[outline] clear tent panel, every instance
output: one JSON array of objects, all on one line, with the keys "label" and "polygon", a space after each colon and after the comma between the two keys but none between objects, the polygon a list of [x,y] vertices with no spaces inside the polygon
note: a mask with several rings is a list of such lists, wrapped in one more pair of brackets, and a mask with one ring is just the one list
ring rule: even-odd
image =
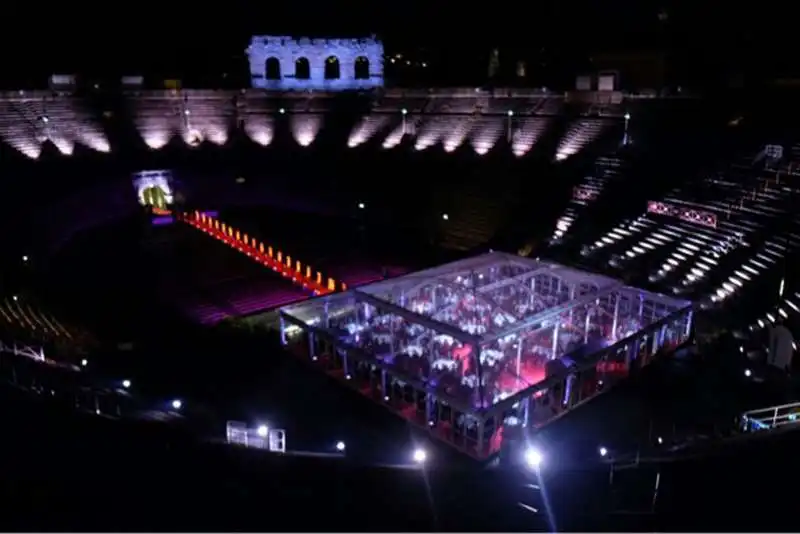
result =
[{"label": "clear tent panel", "polygon": [[[498,253],[491,253],[333,295],[286,307],[283,311],[310,325],[326,329],[343,346],[354,347],[398,373],[430,385],[442,399],[459,399],[463,406],[478,408],[483,404],[496,402],[534,385],[564,364],[561,358],[585,359],[690,304],[685,301],[632,288],[616,280],[551,263]],[[688,318],[670,325],[670,338],[681,339],[688,330]]]}]

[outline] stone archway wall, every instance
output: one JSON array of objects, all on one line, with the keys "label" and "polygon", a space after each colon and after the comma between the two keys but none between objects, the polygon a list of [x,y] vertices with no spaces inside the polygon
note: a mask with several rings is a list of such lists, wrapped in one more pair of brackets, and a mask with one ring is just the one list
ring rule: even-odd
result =
[{"label": "stone archway wall", "polygon": [[[254,36],[246,52],[249,58],[252,88],[284,91],[291,90],[313,90],[338,91],[371,89],[383,86],[383,45],[378,39],[317,39],[303,38],[297,39],[281,36]],[[334,55],[340,62],[340,79],[326,80],[324,76],[326,59]],[[280,62],[281,80],[267,80],[266,75],[266,60],[271,57],[276,57]],[[355,79],[355,59],[360,56],[366,57],[370,65],[370,76],[366,79]],[[310,66],[310,78],[307,80],[295,78],[295,61],[302,57],[308,58]]]}]

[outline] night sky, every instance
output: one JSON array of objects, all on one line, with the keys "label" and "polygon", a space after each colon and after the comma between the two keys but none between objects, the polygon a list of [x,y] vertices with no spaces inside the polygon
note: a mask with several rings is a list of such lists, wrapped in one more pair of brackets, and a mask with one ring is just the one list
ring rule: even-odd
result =
[{"label": "night sky", "polygon": [[763,5],[758,9],[713,1],[703,2],[636,0],[548,0],[521,2],[466,3],[409,1],[397,2],[352,0],[342,9],[311,1],[291,2],[284,6],[271,2],[186,3],[145,1],[129,5],[80,3],[66,5],[18,4],[5,7],[0,40],[5,54],[4,70],[8,76],[73,72],[109,75],[143,72],[176,77],[195,69],[226,70],[236,69],[251,34],[274,34],[354,36],[376,33],[383,38],[388,51],[414,49],[437,56],[454,69],[479,60],[495,46],[512,55],[531,57],[545,54],[554,62],[607,50],[664,50],[679,60],[696,63],[696,70],[735,66],[774,71],[792,71],[796,62],[788,60],[795,49],[789,25],[793,19]]}]

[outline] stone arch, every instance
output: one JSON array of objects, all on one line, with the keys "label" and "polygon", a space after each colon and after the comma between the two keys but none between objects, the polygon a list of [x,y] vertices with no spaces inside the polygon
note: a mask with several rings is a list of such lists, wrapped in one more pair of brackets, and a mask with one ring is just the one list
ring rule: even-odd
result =
[{"label": "stone arch", "polygon": [[337,80],[341,78],[341,66],[338,57],[331,55],[326,58],[324,62],[324,80]]},{"label": "stone arch", "polygon": [[[249,59],[251,83],[254,88],[285,91],[290,90],[306,90],[315,89],[329,91],[362,90],[383,86],[384,52],[382,43],[377,38],[319,39],[303,37],[299,38],[284,36],[257,35],[252,37],[250,45],[246,50]],[[273,79],[273,74],[277,74],[271,69],[268,77],[265,69],[267,60],[274,57],[279,60],[281,75],[279,79]],[[305,79],[303,66],[296,65],[301,56],[309,60],[310,76]],[[360,57],[365,58],[369,64],[356,66],[355,60]],[[331,58],[330,64],[325,63]]]},{"label": "stone arch", "polygon": [[370,63],[368,57],[361,55],[355,58],[353,68],[354,69],[353,73],[354,79],[359,80],[368,80],[370,77]]},{"label": "stone arch", "polygon": [[311,70],[309,58],[304,57],[298,57],[295,61],[295,79],[304,80],[309,80],[311,77]]},{"label": "stone arch", "polygon": [[280,60],[276,57],[272,56],[267,58],[265,62],[265,80],[281,80],[281,69]]}]

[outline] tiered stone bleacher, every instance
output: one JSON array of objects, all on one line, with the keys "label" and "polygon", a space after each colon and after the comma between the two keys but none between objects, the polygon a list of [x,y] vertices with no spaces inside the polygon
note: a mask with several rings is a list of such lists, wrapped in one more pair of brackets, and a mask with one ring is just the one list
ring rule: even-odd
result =
[{"label": "tiered stone bleacher", "polygon": [[599,198],[608,184],[622,177],[623,160],[613,155],[599,157],[595,163],[595,171],[593,175],[585,176],[581,183],[575,187],[572,198],[563,215],[557,220],[555,229],[550,239],[551,244],[561,243],[566,237],[572,225],[586,210],[592,204]]},{"label": "tiered stone bleacher", "polygon": [[[245,315],[293,302],[306,296],[303,291],[237,252],[207,238],[195,230],[176,228],[175,231],[184,234],[180,240],[166,240],[156,244],[162,263],[159,291],[167,299],[192,319],[204,324],[213,324],[231,316]],[[215,250],[209,254],[208,246],[214,246]],[[175,283],[179,278],[184,283]]]},{"label": "tiered stone bleacher", "polygon": [[598,139],[608,124],[608,121],[600,118],[581,118],[571,124],[561,141],[556,152],[556,158],[559,160],[564,160],[586,148],[591,143]]},{"label": "tiered stone bleacher", "polygon": [[53,143],[62,154],[71,156],[77,142],[100,152],[108,152],[110,147],[108,142],[98,125],[96,120],[89,112],[84,102],[77,96],[65,98],[58,96],[44,99],[26,101],[26,114],[32,121],[36,116],[42,124],[41,130],[44,138]]},{"label": "tiered stone bleacher", "polygon": [[[619,273],[647,273],[648,281],[669,291],[707,299],[707,303],[718,304],[747,293],[766,284],[774,286],[774,295],[778,294],[778,277],[788,258],[800,248],[796,223],[797,217],[791,209],[792,188],[787,177],[789,162],[784,162],[781,167],[769,169],[760,158],[751,154],[736,160],[724,172],[716,173],[694,184],[675,188],[655,202],[651,201],[646,212],[633,220],[624,220],[583,249],[583,255],[597,264],[605,263]],[[557,233],[568,228],[569,219],[562,219]],[[771,315],[783,315],[776,308]]]},{"label": "tiered stone bleacher", "polygon": [[43,140],[43,128],[44,124],[40,116],[30,112],[26,103],[27,98],[17,93],[7,93],[0,101],[0,135],[4,141],[26,156],[33,159],[37,158],[41,152],[41,144]]},{"label": "tiered stone bleacher", "polygon": [[447,214],[447,219],[442,221],[442,246],[448,249],[466,251],[489,241],[502,223],[505,213],[505,204],[500,197],[489,195],[481,188],[464,186],[453,192],[453,212]]},{"label": "tiered stone bleacher", "polygon": [[68,339],[73,337],[69,330],[54,317],[28,302],[23,303],[19,297],[13,296],[0,302],[0,317],[2,321],[2,327],[12,331],[23,332],[36,338],[44,338],[53,339],[62,337]]},{"label": "tiered stone bleacher", "polygon": [[129,96],[135,104],[136,125],[146,144],[155,149],[165,146],[173,137],[178,136],[188,145],[195,146],[207,140],[216,145],[223,145],[228,139],[230,128],[236,113],[235,102],[232,96],[213,91],[195,90],[189,91],[140,92],[133,96]]},{"label": "tiered stone bleacher", "polygon": [[110,146],[96,118],[82,99],[76,96],[59,95],[44,91],[19,91],[3,93],[0,97],[0,138],[23,154],[33,159],[38,158],[41,153],[43,143],[50,141],[62,155],[71,155],[78,143],[99,152],[110,152]]},{"label": "tiered stone bleacher", "polygon": [[36,359],[44,359],[52,363],[76,365],[85,354],[97,345],[96,339],[84,329],[68,325],[29,297],[20,295],[12,295],[0,299],[0,346],[35,347],[35,351],[20,350],[16,353]]},{"label": "tiered stone bleacher", "polygon": [[[526,92],[503,91],[485,92],[469,88],[443,91],[388,90],[375,100],[361,127],[372,131],[352,134],[357,138],[366,138],[391,125],[392,130],[385,132],[384,146],[397,146],[397,136],[412,135],[421,149],[440,142],[450,151],[467,141],[479,155],[488,152],[500,138],[509,137],[514,153],[521,156],[533,146],[547,124],[547,118],[558,114],[564,105],[563,95],[553,95],[538,91]],[[297,128],[310,128],[309,123],[321,123],[331,107],[331,96],[323,94],[289,94],[280,102],[259,91],[160,90],[125,93],[133,108],[136,126],[148,146],[159,149],[176,136],[193,145],[207,140],[216,144],[225,144],[232,126],[242,127],[256,143],[267,145],[273,132],[271,117],[284,105],[284,111],[305,118]],[[49,140],[65,155],[72,154],[76,141],[103,153],[111,148],[89,106],[77,95],[41,91],[8,92],[0,96],[0,134],[4,141],[32,158],[37,157],[44,142]],[[588,142],[602,130],[606,121],[588,104],[583,118],[578,120],[565,139],[562,154],[573,153],[580,144]],[[622,110],[612,106],[601,111],[608,116],[621,115]],[[380,127],[366,126],[372,122],[380,123]]]},{"label": "tiered stone bleacher", "polygon": [[[354,147],[370,142],[385,148],[408,146],[421,150],[439,146],[447,152],[466,150],[483,156],[499,146],[521,158],[531,150],[566,104],[565,97],[537,90],[501,90],[487,91],[466,88],[445,90],[418,90],[388,89],[371,101],[370,109],[354,127],[348,139],[342,139],[343,145]],[[258,145],[269,145],[275,134],[275,118],[285,113],[293,138],[302,146],[311,145],[337,99],[327,94],[295,93],[282,95],[278,98],[256,90],[218,91],[180,89],[155,91],[139,90],[123,93],[134,117],[135,125],[145,144],[152,149],[162,148],[173,139],[181,139],[187,146],[197,146],[205,142],[222,146],[229,140],[234,129],[240,129]],[[44,143],[51,141],[63,155],[72,154],[76,141],[105,153],[111,148],[81,97],[69,93],[29,92],[6,94],[0,101],[0,134],[7,143],[33,158],[38,157]],[[444,229],[444,245],[463,250],[482,244],[498,230],[503,199],[492,199],[464,188],[449,214],[449,223]],[[570,113],[578,116],[569,127],[556,155],[560,159],[572,154],[598,137],[611,121],[620,119],[623,105],[597,107],[587,103],[570,103]]]},{"label": "tiered stone bleacher", "polygon": [[778,321],[784,322],[795,335],[800,329],[800,288],[790,266],[796,264],[800,250],[800,212],[797,208],[800,197],[800,143],[796,143],[783,152],[783,157],[777,160],[771,159],[766,155],[763,159],[764,167],[753,196],[760,199],[777,221],[769,239],[765,239],[764,250],[755,259],[761,264],[775,271],[776,275],[764,290],[774,295],[777,299],[766,311],[757,315],[750,326],[751,330],[760,330]]}]

